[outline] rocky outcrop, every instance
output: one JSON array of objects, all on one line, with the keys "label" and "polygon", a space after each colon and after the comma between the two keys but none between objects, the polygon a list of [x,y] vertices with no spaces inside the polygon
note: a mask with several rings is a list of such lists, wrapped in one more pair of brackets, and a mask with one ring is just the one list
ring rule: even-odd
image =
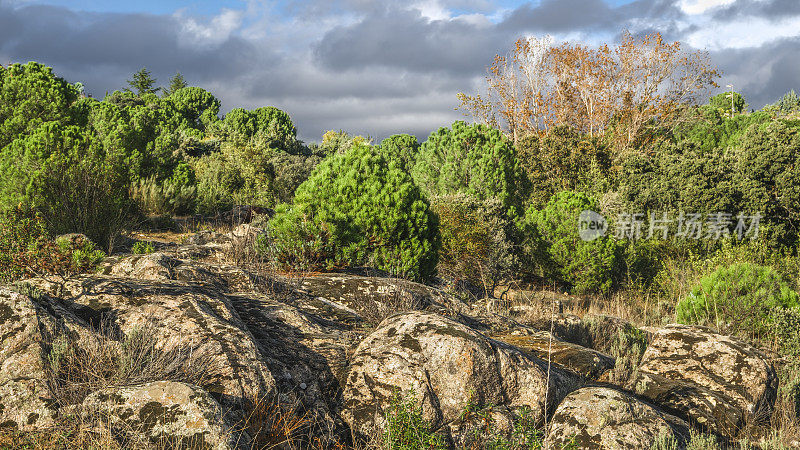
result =
[{"label": "rocky outcrop", "polygon": [[95,422],[101,425],[121,428],[130,440],[138,441],[138,444],[149,444],[167,448],[226,449],[235,448],[237,439],[230,426],[223,421],[223,411],[219,404],[201,388],[184,383],[160,381],[138,386],[111,388],[98,391],[89,395],[82,404],[81,413],[85,415],[89,423]]},{"label": "rocky outcrop", "polygon": [[614,368],[615,364],[614,358],[594,350],[564,341],[553,336],[548,332],[539,332],[529,335],[510,335],[492,336],[496,339],[522,349],[543,360],[552,362],[560,367],[574,372],[591,380],[597,380],[605,373]]},{"label": "rocky outcrop", "polygon": [[192,351],[207,358],[206,369],[209,373],[208,384],[202,387],[218,396],[224,404],[237,404],[244,399],[253,399],[275,390],[275,381],[261,357],[260,351],[229,298],[214,288],[172,281],[153,281],[104,276],[84,276],[57,283],[40,279],[26,281],[52,297],[51,301],[90,323],[97,324],[102,320],[108,320],[123,333],[128,334],[135,330],[147,327],[164,351],[178,347],[191,347]]},{"label": "rocky outcrop", "polygon": [[376,330],[360,343],[353,356],[343,396],[345,409],[343,415],[354,431],[367,435],[383,425],[383,410],[396,392],[413,393],[421,405],[423,416],[437,428],[456,421],[464,410],[468,401],[479,407],[490,405],[513,408],[525,406],[530,408],[535,419],[543,420],[548,410],[555,406],[577,383],[577,377],[554,367],[548,368],[547,363],[513,347],[488,338],[464,325],[436,314],[424,312],[410,312],[393,316],[381,323]]},{"label": "rocky outcrop", "polygon": [[0,426],[24,429],[34,429],[49,425],[52,421],[55,409],[46,382],[40,326],[52,328],[55,324],[54,318],[33,302],[30,298],[0,287]]},{"label": "rocky outcrop", "polygon": [[545,444],[546,448],[564,448],[569,445],[584,449],[648,449],[656,439],[665,435],[672,435],[680,443],[688,433],[688,426],[684,421],[661,411],[629,395],[613,389],[601,387],[589,387],[574,391],[561,402],[550,421]]},{"label": "rocky outcrop", "polygon": [[775,401],[778,382],[775,369],[757,349],[736,339],[718,334],[704,327],[680,325],[670,325],[654,333],[652,340],[643,357],[638,376],[631,381],[631,388],[637,393],[711,431],[726,437],[734,437],[739,429],[746,423],[757,422],[768,417]]}]

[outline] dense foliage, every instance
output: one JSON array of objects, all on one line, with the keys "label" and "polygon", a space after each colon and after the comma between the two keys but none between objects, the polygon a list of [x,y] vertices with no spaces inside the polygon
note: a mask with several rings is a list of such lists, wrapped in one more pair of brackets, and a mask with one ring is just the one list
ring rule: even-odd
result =
[{"label": "dense foliage", "polygon": [[525,185],[514,148],[499,131],[483,125],[469,125],[462,121],[457,121],[449,128],[441,128],[432,134],[422,145],[412,172],[414,178],[428,196],[462,193],[473,196],[480,200],[497,199],[513,214],[520,208],[519,202]]},{"label": "dense foliage", "polygon": [[63,276],[76,273],[90,271],[105,257],[104,253],[96,249],[93,243],[79,236],[72,237],[66,236],[56,240],[49,234],[41,217],[30,211],[18,207],[0,214],[0,282],[5,283],[28,277],[50,275],[54,274]]},{"label": "dense foliage", "polygon": [[429,279],[435,273],[439,240],[437,219],[408,173],[396,164],[388,161],[373,147],[360,143],[342,154],[335,154],[323,161],[297,190],[292,207],[280,208],[270,223],[272,245],[278,259],[290,265],[311,268],[328,268],[366,265],[414,279]]},{"label": "dense foliage", "polygon": [[464,280],[490,293],[504,280],[514,279],[522,270],[521,252],[518,243],[520,241],[519,232],[513,220],[508,217],[502,204],[496,199],[481,201],[463,194],[435,197],[431,201],[432,208],[439,218],[442,244],[440,252],[440,275],[454,280],[456,284]]},{"label": "dense foliage", "polygon": [[578,233],[579,216],[583,210],[598,211],[597,200],[581,192],[562,191],[551,198],[542,210],[537,210],[532,208],[527,211],[523,220],[523,226],[530,241],[528,250],[539,264],[544,275],[551,279],[568,284],[578,293],[607,293],[611,290],[618,265],[618,247],[611,237],[605,236],[589,241],[582,240]]},{"label": "dense foliage", "polygon": [[20,206],[38,211],[50,233],[80,232],[106,247],[111,246],[117,233],[149,214],[214,214],[237,203],[271,206],[291,200],[295,190],[322,158],[296,140],[296,129],[287,113],[272,107],[260,108],[250,111],[237,108],[220,120],[220,101],[205,89],[187,86],[182,76],[176,75],[162,97],[156,96],[156,81],[145,68],[134,74],[126,90],[113,92],[101,101],[82,97],[82,86],[70,84],[53,74],[51,69],[37,63],[0,67],[0,168],[4,175],[0,181],[0,211]]},{"label": "dense foliage", "polygon": [[747,332],[762,333],[769,331],[769,323],[774,310],[800,306],[800,297],[772,268],[743,262],[722,267],[702,278],[697,286],[676,307],[677,320],[682,323],[710,324],[733,333]]}]

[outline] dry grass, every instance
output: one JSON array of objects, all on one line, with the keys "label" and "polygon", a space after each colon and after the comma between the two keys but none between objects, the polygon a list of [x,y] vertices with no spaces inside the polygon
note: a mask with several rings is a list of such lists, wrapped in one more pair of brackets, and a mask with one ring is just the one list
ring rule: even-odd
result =
[{"label": "dry grass", "polygon": [[209,371],[211,358],[193,346],[176,344],[167,349],[162,349],[154,329],[147,324],[126,334],[121,331],[108,319],[103,319],[97,327],[81,339],[63,328],[52,334],[43,334],[41,344],[44,350],[46,382],[54,401],[60,406],[64,407],[81,403],[89,393],[109,387],[130,386],[155,381],[180,381],[202,386],[210,384]]},{"label": "dry grass", "polygon": [[269,450],[273,449],[290,450],[310,449],[314,450],[351,448],[341,443],[327,430],[315,429],[314,420],[297,405],[287,405],[279,401],[276,396],[265,396],[246,402],[244,407],[245,417],[234,427],[237,433],[244,432],[252,440],[245,447],[256,450]]}]

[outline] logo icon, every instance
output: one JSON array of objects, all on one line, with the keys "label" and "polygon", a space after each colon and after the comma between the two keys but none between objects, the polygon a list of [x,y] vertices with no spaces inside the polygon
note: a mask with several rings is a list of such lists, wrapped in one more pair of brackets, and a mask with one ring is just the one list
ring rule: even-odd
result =
[{"label": "logo icon", "polygon": [[580,213],[578,223],[578,229],[580,238],[584,241],[592,241],[605,235],[608,226],[605,218],[600,214],[590,210],[585,210]]}]

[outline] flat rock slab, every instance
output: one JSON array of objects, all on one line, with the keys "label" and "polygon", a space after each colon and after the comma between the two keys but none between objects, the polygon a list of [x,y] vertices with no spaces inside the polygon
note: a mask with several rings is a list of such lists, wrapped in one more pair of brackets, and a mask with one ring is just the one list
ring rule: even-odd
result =
[{"label": "flat rock slab", "polygon": [[606,372],[614,368],[615,364],[615,359],[609,356],[593,350],[555,338],[546,332],[541,332],[534,335],[524,336],[491,336],[495,339],[509,344],[531,353],[535,356],[545,361],[549,361],[563,368],[574,372],[589,379],[596,380]]}]

